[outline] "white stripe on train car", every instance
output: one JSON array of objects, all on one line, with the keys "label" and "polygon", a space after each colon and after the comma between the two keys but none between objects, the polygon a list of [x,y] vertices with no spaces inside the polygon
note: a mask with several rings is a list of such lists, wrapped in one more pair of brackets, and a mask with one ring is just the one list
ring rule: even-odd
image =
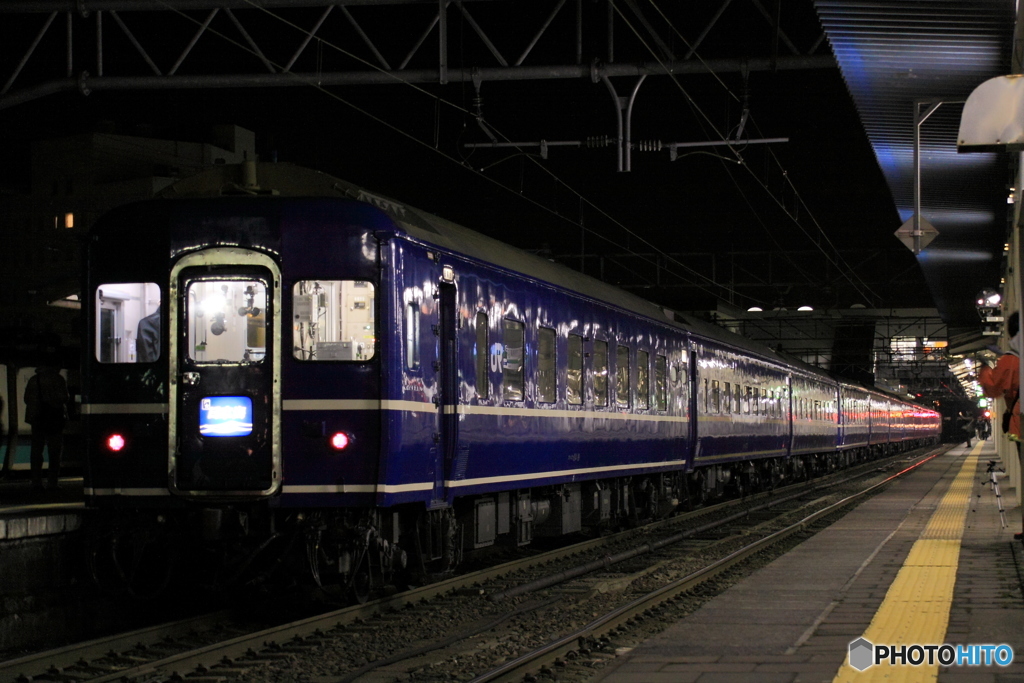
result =
[{"label": "white stripe on train car", "polygon": [[165,414],[169,412],[169,406],[165,403],[86,403],[81,405],[81,412],[84,414]]},{"label": "white stripe on train car", "polygon": [[617,420],[628,420],[658,422],[689,422],[689,418],[684,416],[678,416],[651,414],[641,414],[610,412],[604,412],[589,410],[574,410],[515,408],[459,404],[461,405],[445,405],[444,410],[445,414],[488,415],[508,416],[513,415],[525,415],[535,417],[562,418],[595,418]]},{"label": "white stripe on train car", "polygon": [[83,490],[84,495],[99,496],[170,496],[171,494],[167,488],[131,488],[123,487],[101,488],[84,487]]},{"label": "white stripe on train car", "polygon": [[417,401],[399,400],[355,399],[293,399],[282,401],[282,409],[287,411],[310,410],[344,411],[365,410],[391,410],[409,412],[434,412],[438,409],[433,403]]},{"label": "white stripe on train car", "polygon": [[421,482],[412,484],[394,485],[375,485],[371,484],[365,485],[348,484],[328,485],[285,485],[281,488],[284,494],[312,493],[320,494],[325,493],[396,493],[431,490],[434,486],[433,482]]},{"label": "white stripe on train car", "polygon": [[[486,415],[510,416],[514,415],[553,418],[596,418],[618,420],[630,420],[656,422],[688,422],[690,417],[668,415],[622,413],[587,410],[567,410],[468,405],[444,405],[444,414]],[[433,403],[403,400],[367,400],[293,399],[283,401],[282,409],[289,411],[304,410],[348,411],[353,410],[389,410],[407,412],[433,412],[438,409]]]},{"label": "white stripe on train car", "polygon": [[456,488],[485,484],[535,480],[552,477],[559,477],[615,471],[627,471],[648,468],[656,468],[683,466],[686,460],[674,460],[676,461],[653,462],[601,467],[572,469],[482,478],[451,481],[445,480],[445,486]]},{"label": "white stripe on train car", "polygon": [[[605,472],[637,470],[647,468],[679,467],[685,464],[684,459],[675,461],[638,463],[625,465],[564,470],[460,480],[447,480],[443,483],[450,488],[460,488],[488,484],[535,480],[554,477],[573,476]],[[431,490],[434,486],[434,482],[422,482],[413,484],[395,485],[283,485],[283,493],[372,493],[376,492],[395,493]]]}]

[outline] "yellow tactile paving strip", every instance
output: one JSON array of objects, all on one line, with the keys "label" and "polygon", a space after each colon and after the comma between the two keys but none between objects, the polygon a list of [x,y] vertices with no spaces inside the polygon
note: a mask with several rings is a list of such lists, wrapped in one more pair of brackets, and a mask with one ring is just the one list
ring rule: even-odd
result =
[{"label": "yellow tactile paving strip", "polygon": [[[924,531],[913,547],[863,637],[872,643],[885,645],[942,644],[946,635],[958,564],[961,540],[982,446],[980,441],[965,459],[956,477],[931,517]],[[888,683],[937,680],[939,665],[903,666],[875,665],[860,673],[846,661],[838,671],[833,683],[852,681],[856,683],[882,681]]]}]

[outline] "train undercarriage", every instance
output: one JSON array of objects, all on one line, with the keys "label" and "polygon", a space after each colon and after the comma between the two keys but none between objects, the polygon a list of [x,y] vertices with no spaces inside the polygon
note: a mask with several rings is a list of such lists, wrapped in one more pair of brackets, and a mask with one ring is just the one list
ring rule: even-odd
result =
[{"label": "train undercarriage", "polygon": [[630,527],[732,497],[741,497],[818,476],[919,445],[907,443],[829,453],[735,462],[702,467],[692,471],[642,475],[516,490],[457,499],[454,506],[431,510],[413,504],[390,509],[330,509],[280,510],[257,504],[206,506],[175,513],[135,511],[112,513],[91,526],[86,548],[93,577],[99,586],[140,599],[154,598],[176,585],[202,586],[212,593],[286,585],[303,586],[334,602],[358,602],[432,580],[457,569],[469,556],[489,548],[518,548],[542,539],[601,533]]}]

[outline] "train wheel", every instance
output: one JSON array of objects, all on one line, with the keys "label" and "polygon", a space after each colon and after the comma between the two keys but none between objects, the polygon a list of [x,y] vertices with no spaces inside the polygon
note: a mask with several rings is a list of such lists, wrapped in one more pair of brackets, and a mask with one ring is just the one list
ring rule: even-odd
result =
[{"label": "train wheel", "polygon": [[706,486],[706,474],[699,470],[692,473],[686,480],[687,507],[691,510],[703,506],[707,503],[707,498],[708,494]]},{"label": "train wheel", "polygon": [[369,559],[368,555],[364,554],[359,566],[355,571],[352,576],[349,590],[351,599],[358,604],[365,604],[369,599],[371,595],[372,579],[371,581]]}]

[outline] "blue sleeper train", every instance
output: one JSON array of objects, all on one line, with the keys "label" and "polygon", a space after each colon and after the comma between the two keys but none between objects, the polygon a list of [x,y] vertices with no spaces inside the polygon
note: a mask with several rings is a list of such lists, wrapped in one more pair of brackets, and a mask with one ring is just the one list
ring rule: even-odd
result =
[{"label": "blue sleeper train", "polygon": [[754,490],[868,457],[938,440],[939,414],[882,392],[843,382],[714,326],[684,317],[607,285],[434,216],[318,173],[282,164],[222,166],[173,186],[169,197],[122,207],[99,220],[89,239],[83,299],[88,321],[83,380],[83,415],[87,444],[86,495],[95,508],[128,511],[126,524],[155,517],[210,544],[231,546],[244,563],[303,543],[316,581],[347,586],[362,594],[402,571],[439,572],[456,566],[465,550],[655,517],[726,492]]}]

